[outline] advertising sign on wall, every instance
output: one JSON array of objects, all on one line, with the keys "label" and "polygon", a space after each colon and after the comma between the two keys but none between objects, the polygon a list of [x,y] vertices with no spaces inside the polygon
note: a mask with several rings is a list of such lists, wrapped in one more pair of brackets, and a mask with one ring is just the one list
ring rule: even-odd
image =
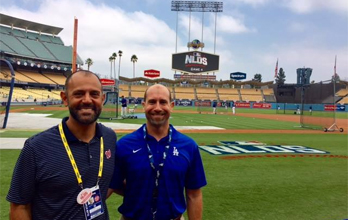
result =
[{"label": "advertising sign on wall", "polygon": [[250,103],[249,102],[247,103],[236,102],[235,105],[236,108],[250,108]]},{"label": "advertising sign on wall", "polygon": [[219,55],[212,54],[199,51],[190,51],[188,52],[172,54],[172,69],[175,70],[187,73],[200,73],[215,72],[219,70]]},{"label": "advertising sign on wall", "polygon": [[108,86],[115,85],[115,80],[102,78],[100,79],[102,86]]},{"label": "advertising sign on wall", "polygon": [[187,75],[189,74],[174,74],[174,79],[189,79],[206,80],[216,80],[216,75],[202,75],[194,74],[196,75],[191,74]]},{"label": "advertising sign on wall", "polygon": [[246,73],[238,72],[233,72],[235,73],[230,73],[230,79],[239,80],[247,79],[246,78]]},{"label": "advertising sign on wall", "polygon": [[217,106],[220,107],[224,107],[229,104],[226,102],[221,101],[223,102],[218,102]]},{"label": "advertising sign on wall", "polygon": [[253,106],[251,107],[255,108],[266,109],[271,109],[272,105],[268,103],[253,103]]},{"label": "advertising sign on wall", "polygon": [[198,101],[200,102],[195,102],[195,106],[206,106],[204,107],[208,106],[211,106],[211,101]]},{"label": "advertising sign on wall", "polygon": [[334,108],[336,108],[336,111],[345,111],[345,106],[343,105],[335,105],[337,106],[333,105],[324,105],[324,110],[327,111],[334,111]]},{"label": "advertising sign on wall", "polygon": [[175,105],[178,106],[192,106],[192,101],[186,100],[176,100],[176,101]]},{"label": "advertising sign on wall", "polygon": [[160,71],[152,69],[148,70],[145,70],[144,72],[144,76],[146,77],[155,78],[160,76]]}]

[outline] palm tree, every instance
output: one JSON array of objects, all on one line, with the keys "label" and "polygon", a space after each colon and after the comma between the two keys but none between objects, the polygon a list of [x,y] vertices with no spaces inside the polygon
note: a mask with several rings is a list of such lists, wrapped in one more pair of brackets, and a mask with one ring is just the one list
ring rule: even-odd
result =
[{"label": "palm tree", "polygon": [[114,60],[113,56],[110,56],[109,59],[110,65],[111,63],[110,70],[110,79],[112,79],[112,65]]},{"label": "palm tree", "polygon": [[134,53],[131,58],[131,62],[133,62],[133,78],[135,78],[135,61],[136,63],[138,59],[136,55]]},{"label": "palm tree", "polygon": [[115,62],[117,55],[114,51],[114,53],[112,55],[114,66],[114,76],[116,80],[116,75]]},{"label": "palm tree", "polygon": [[90,66],[93,65],[93,60],[91,58],[87,58],[85,62],[86,65],[87,63],[88,71],[90,70]]},{"label": "palm tree", "polygon": [[119,65],[118,78],[119,80],[120,74],[120,67],[121,61],[121,57],[123,53],[120,49],[118,52],[119,58]]}]

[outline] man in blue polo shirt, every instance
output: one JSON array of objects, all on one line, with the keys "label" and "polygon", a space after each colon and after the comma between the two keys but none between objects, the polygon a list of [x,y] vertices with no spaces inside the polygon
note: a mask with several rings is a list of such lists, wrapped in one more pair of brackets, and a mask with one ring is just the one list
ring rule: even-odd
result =
[{"label": "man in blue polo shirt", "polygon": [[116,157],[116,165],[113,177],[110,186],[110,190],[124,196],[123,203],[118,210],[122,215],[121,219],[128,220],[162,220],[183,219],[182,214],[187,210],[189,220],[202,220],[203,200],[201,188],[207,184],[201,158],[197,144],[190,138],[177,131],[173,126],[169,124],[169,119],[174,103],[171,99],[170,91],[159,83],[148,88],[144,96],[144,100],[142,104],[148,121],[136,131],[127,135],[117,142]]},{"label": "man in blue polo shirt", "polygon": [[32,137],[26,141],[15,167],[12,180],[7,199],[10,203],[10,220],[48,219],[66,220],[70,219],[77,220],[93,219],[98,220],[109,220],[108,212],[105,201],[109,185],[113,172],[115,159],[114,155],[116,136],[114,131],[96,122],[101,112],[105,96],[102,92],[102,88],[99,78],[94,73],[87,71],[78,71],[67,78],[65,85],[65,91],[60,94],[65,105],[69,107],[70,116],[63,119],[62,123]]}]

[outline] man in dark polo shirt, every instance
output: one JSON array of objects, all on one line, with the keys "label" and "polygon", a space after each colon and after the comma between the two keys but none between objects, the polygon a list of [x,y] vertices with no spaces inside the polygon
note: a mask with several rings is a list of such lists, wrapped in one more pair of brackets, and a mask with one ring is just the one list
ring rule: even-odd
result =
[{"label": "man in dark polo shirt", "polygon": [[10,219],[15,220],[40,219],[51,220],[55,219],[64,220],[70,219],[79,220],[89,219],[104,220],[109,220],[108,212],[105,201],[108,187],[113,173],[116,136],[114,131],[96,122],[102,110],[102,106],[105,98],[99,78],[94,73],[87,71],[78,71],[67,78],[65,85],[65,91],[60,94],[65,105],[69,107],[70,116],[63,119],[62,123],[28,139],[25,143],[14,170],[10,189],[6,199],[10,202]]}]

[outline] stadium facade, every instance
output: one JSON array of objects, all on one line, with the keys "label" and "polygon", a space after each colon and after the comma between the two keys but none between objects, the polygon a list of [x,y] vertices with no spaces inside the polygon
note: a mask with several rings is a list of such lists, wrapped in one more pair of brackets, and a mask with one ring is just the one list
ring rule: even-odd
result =
[{"label": "stadium facade", "polygon": [[[0,14],[0,47],[1,59],[6,60],[11,63],[15,72],[15,88],[12,101],[16,104],[24,104],[36,102],[43,102],[60,101],[59,93],[63,88],[66,77],[71,74],[72,64],[72,46],[65,45],[59,34],[64,28],[51,26]],[[348,104],[348,97],[347,82],[341,81],[335,85],[338,93],[334,95],[331,83],[319,83],[306,85],[306,93],[303,95],[303,87],[293,84],[277,85],[272,82],[242,81],[230,80],[220,81],[205,79],[177,78],[173,80],[160,78],[152,79],[142,77],[132,78],[120,77],[120,94],[131,100],[141,99],[147,86],[156,83],[161,83],[169,87],[173,93],[173,98],[179,101],[186,100],[194,105],[194,101],[201,100],[224,102],[240,102],[273,103],[272,108],[276,108],[277,103],[297,103],[301,104],[303,97],[315,104],[335,103]],[[11,74],[7,66],[1,64],[0,89],[1,97],[5,100],[9,90]],[[77,55],[77,62],[79,66],[83,65],[83,60]],[[185,101],[179,103],[189,103]]]}]

